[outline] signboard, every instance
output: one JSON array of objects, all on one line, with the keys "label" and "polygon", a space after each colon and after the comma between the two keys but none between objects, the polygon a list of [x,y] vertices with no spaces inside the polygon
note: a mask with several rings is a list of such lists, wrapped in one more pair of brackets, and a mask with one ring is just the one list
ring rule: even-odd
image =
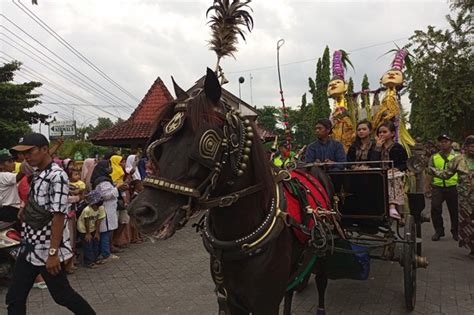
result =
[{"label": "signboard", "polygon": [[71,137],[75,137],[76,135],[76,121],[72,120],[70,121],[59,121],[51,122],[49,125],[49,138],[52,139],[56,139],[62,137],[66,138]]}]

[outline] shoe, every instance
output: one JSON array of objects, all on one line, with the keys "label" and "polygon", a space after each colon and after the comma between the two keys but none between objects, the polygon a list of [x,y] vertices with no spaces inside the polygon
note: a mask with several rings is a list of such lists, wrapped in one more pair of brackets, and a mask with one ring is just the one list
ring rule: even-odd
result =
[{"label": "shoe", "polygon": [[453,236],[453,240],[457,242],[458,240],[459,242],[459,238],[458,233],[453,233],[452,236]]},{"label": "shoe", "polygon": [[112,247],[111,249],[111,253],[120,253],[124,252],[124,250],[117,247]]},{"label": "shoe", "polygon": [[439,241],[442,236],[444,236],[444,233],[435,232],[433,236],[432,237],[432,241]]},{"label": "shoe", "polygon": [[94,263],[92,263],[84,266],[89,269],[94,269],[98,268],[98,265]]},{"label": "shoe", "polygon": [[47,289],[47,286],[45,282],[38,282],[33,284],[33,288],[42,289]]},{"label": "shoe", "polygon": [[394,219],[399,220],[401,219],[401,217],[397,210],[394,208],[390,208],[389,211],[389,216]]}]

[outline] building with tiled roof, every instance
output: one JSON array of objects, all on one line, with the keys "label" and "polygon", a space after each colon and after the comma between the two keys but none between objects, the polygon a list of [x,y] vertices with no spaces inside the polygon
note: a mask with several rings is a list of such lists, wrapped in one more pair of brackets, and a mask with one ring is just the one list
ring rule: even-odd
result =
[{"label": "building with tiled roof", "polygon": [[174,99],[159,76],[152,85],[136,109],[127,120],[101,132],[90,139],[95,145],[123,147],[135,147],[144,146],[154,129],[154,123],[157,116],[161,111],[166,103]]},{"label": "building with tiled roof", "polygon": [[[96,145],[120,147],[142,147],[146,144],[154,129],[155,119],[167,103],[174,99],[164,84],[160,77],[158,77],[148,91],[136,109],[127,120],[112,127],[104,130],[89,139]],[[223,88],[222,91],[222,99],[241,112],[246,117],[254,121],[259,113],[256,109]],[[205,77],[201,77],[188,91],[189,92],[203,85]],[[257,132],[262,133],[262,138],[270,139],[272,135],[260,128]]]}]

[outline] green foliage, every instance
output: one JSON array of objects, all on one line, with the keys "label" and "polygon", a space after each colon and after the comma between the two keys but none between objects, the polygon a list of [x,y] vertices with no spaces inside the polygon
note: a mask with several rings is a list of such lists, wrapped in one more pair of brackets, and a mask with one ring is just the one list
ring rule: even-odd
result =
[{"label": "green foliage", "polygon": [[354,83],[352,77],[350,77],[348,83],[348,87],[347,94],[350,98],[354,92]]},{"label": "green foliage", "polygon": [[[367,74],[364,74],[361,86],[361,89],[362,91],[371,89],[370,88],[370,86]],[[370,95],[366,94],[361,97],[361,107],[363,108],[367,108],[365,107],[370,106],[369,102],[369,96]]]},{"label": "green foliage", "polygon": [[409,96],[412,106],[410,117],[411,130],[413,135],[428,139],[432,139],[442,133],[449,133],[458,140],[474,133],[474,108],[472,104],[474,97],[474,86],[472,80],[474,76],[474,61],[470,39],[473,35],[472,19],[467,9],[461,9],[454,18],[448,15],[449,29],[439,30],[429,25],[426,31],[417,30],[410,40],[410,47],[415,57],[411,79],[409,83]]},{"label": "green foliage", "polygon": [[115,123],[109,118],[99,117],[98,120],[97,124],[94,126],[91,124],[85,127],[79,128],[77,129],[77,133],[78,139],[85,140],[86,138],[86,134],[90,137],[96,135],[102,131],[122,122],[123,122],[123,119],[118,119]]},{"label": "green foliage", "polygon": [[26,133],[31,132],[29,125],[40,121],[45,122],[46,116],[30,110],[30,109],[42,102],[36,98],[40,95],[32,93],[34,89],[42,85],[38,82],[29,82],[21,84],[13,84],[14,72],[20,70],[21,63],[17,61],[13,61],[0,67],[0,103],[2,107],[2,115],[0,115],[0,147],[10,147],[17,143],[19,139]]},{"label": "green foliage", "polygon": [[279,115],[279,111],[276,107],[270,106],[265,106],[261,109],[259,109],[260,115],[259,113],[258,120],[257,120],[259,125],[265,129],[269,131],[274,131],[276,130],[277,118],[278,113]]},{"label": "green foliage", "polygon": [[57,152],[58,156],[62,158],[71,158],[75,156],[76,152],[80,152],[83,157],[86,158],[98,153],[101,155],[108,151],[108,147],[97,146],[88,141],[70,139],[66,139],[60,147]]},{"label": "green foliage", "polygon": [[314,126],[316,121],[321,118],[329,118],[331,110],[328,97],[327,96],[327,87],[330,81],[330,55],[329,48],[326,46],[322,57],[318,59],[316,66],[316,74],[315,78],[308,78],[309,88],[309,92],[311,95],[311,102],[307,104],[306,94],[303,95],[301,105],[298,113],[292,113],[292,115],[299,118],[291,125],[297,141],[301,144],[308,144],[314,137]]}]

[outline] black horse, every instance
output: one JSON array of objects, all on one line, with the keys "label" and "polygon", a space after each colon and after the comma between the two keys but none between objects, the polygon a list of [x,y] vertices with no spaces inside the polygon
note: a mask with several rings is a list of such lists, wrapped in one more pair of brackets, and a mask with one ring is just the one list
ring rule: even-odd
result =
[{"label": "black horse", "polygon": [[[278,314],[280,302],[285,296],[285,314],[290,314],[293,290],[286,292],[289,281],[296,270],[305,247],[295,238],[286,215],[280,209],[284,208],[282,190],[278,182],[289,174],[275,173],[272,169],[252,123],[246,120],[221,99],[221,87],[215,73],[208,68],[204,86],[193,91],[189,95],[173,82],[177,97],[158,117],[157,127],[148,144],[147,154],[156,173],[144,179],[145,189],[130,205],[129,212],[141,231],[148,233],[159,231],[169,237],[178,229],[183,226],[196,209],[209,209],[199,224],[205,247],[211,253],[211,274],[216,285],[220,314]],[[319,292],[318,314],[324,314],[324,294],[327,284],[322,258],[315,267],[317,288]],[[328,181],[324,174],[320,179]]]}]

